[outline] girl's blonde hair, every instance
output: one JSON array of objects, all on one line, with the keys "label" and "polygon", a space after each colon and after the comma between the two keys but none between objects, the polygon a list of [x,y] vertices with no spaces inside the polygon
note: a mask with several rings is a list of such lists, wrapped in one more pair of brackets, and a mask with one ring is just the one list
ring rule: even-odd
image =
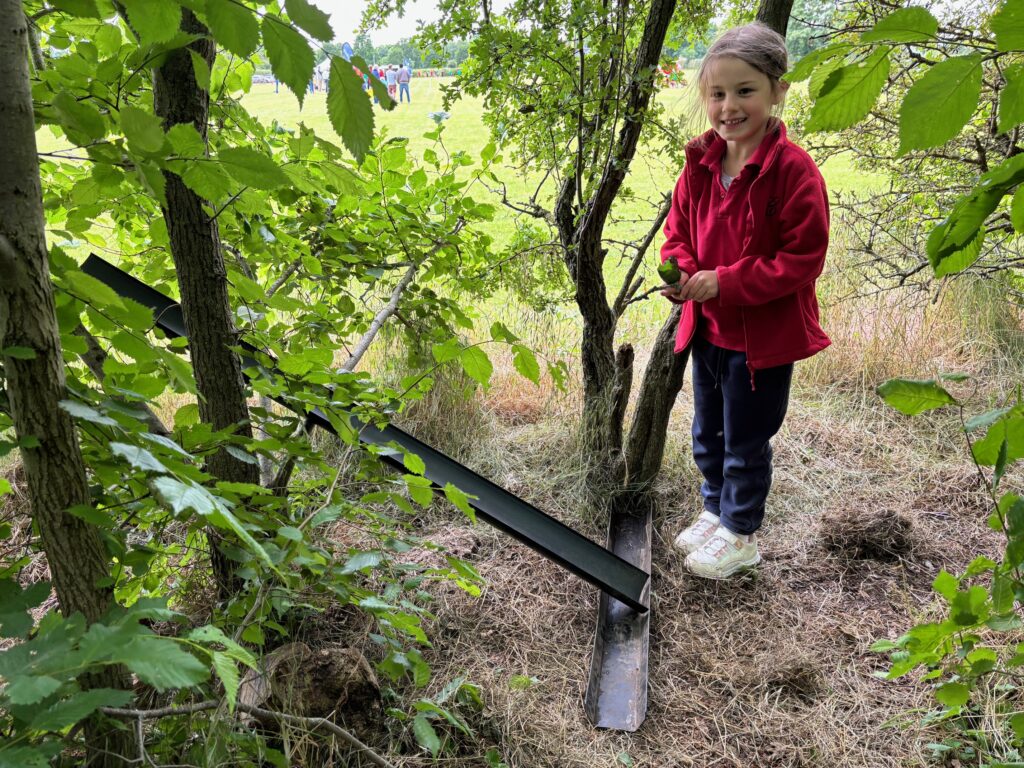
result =
[{"label": "girl's blonde hair", "polygon": [[[788,54],[785,40],[781,35],[760,22],[753,22],[748,24],[730,29],[717,38],[709,48],[699,67],[696,80],[699,97],[696,101],[691,124],[696,126],[703,121],[703,115],[699,114],[707,96],[707,81],[711,65],[717,60],[724,58],[737,58],[767,76],[773,89],[778,87],[781,79],[788,69]],[[773,123],[782,113],[784,103],[784,98],[772,109]]]}]

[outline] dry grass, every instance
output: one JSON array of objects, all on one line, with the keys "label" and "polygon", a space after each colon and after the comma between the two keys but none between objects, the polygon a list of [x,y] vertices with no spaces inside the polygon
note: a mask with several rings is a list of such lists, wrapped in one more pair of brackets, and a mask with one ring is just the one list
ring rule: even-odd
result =
[{"label": "dry grass", "polygon": [[[984,344],[958,345],[974,297],[949,297],[935,307],[895,304],[876,314],[852,307],[846,318],[865,317],[862,335],[829,326],[838,346],[799,368],[789,417],[776,442],[776,478],[762,539],[764,562],[757,576],[726,583],[706,583],[687,574],[669,542],[698,510],[698,477],[689,454],[690,397],[686,386],[673,421],[660,483],[654,564],[648,720],[636,735],[596,731],[587,723],[582,706],[597,604],[595,591],[528,549],[482,525],[472,529],[450,517],[432,517],[426,531],[476,565],[489,582],[478,600],[452,587],[436,590],[432,690],[460,674],[483,686],[486,709],[472,718],[480,741],[462,745],[444,766],[484,766],[483,752],[495,745],[512,768],[619,768],[623,752],[638,766],[673,768],[677,766],[842,766],[876,768],[928,764],[926,744],[942,737],[905,713],[932,704],[927,686],[909,678],[887,683],[872,674],[887,667],[886,657],[867,650],[875,639],[896,636],[938,609],[930,585],[940,567],[956,573],[978,554],[998,556],[1001,540],[984,525],[990,505],[952,412],[910,419],[883,407],[872,389],[889,375],[924,375],[937,370],[969,370],[979,375],[976,410],[1007,392],[1020,368],[993,331]],[[599,541],[605,535],[590,510],[581,508],[574,437],[564,402],[573,396],[542,395],[516,378],[500,364],[491,393],[477,401],[478,442],[468,459],[476,469]],[[539,680],[525,691],[509,683],[520,674]],[[406,757],[400,766],[427,766],[425,759]]]}]

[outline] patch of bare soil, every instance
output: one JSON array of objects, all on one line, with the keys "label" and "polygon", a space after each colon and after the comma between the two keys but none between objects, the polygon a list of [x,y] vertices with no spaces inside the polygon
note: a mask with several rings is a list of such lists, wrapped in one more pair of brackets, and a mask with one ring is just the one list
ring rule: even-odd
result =
[{"label": "patch of bare soil", "polygon": [[[874,676],[887,668],[887,657],[868,651],[875,639],[896,636],[937,609],[930,584],[941,567],[956,573],[978,554],[998,555],[1000,539],[985,526],[988,507],[983,487],[959,444],[950,445],[945,459],[921,447],[908,423],[884,411],[825,409],[796,395],[786,427],[776,440],[775,483],[761,540],[764,561],[757,574],[722,583],[699,580],[685,571],[670,542],[699,510],[698,477],[688,457],[688,415],[683,404],[674,421],[660,487],[654,559],[648,719],[635,735],[594,730],[582,711],[597,604],[597,592],[532,551],[482,524],[472,529],[453,518],[438,522],[437,534],[480,570],[489,583],[479,599],[452,588],[438,591],[428,659],[435,672],[428,694],[460,674],[481,686],[486,708],[471,719],[480,739],[443,761],[445,766],[487,766],[483,753],[494,745],[511,768],[618,768],[624,764],[657,768],[894,767],[927,764],[924,744],[937,738],[904,713],[930,704],[928,688],[911,677],[888,683]],[[499,482],[600,541],[604,533],[590,510],[572,510],[572,499],[549,479],[566,450],[564,429],[541,423],[499,432],[488,469]],[[409,757],[395,761],[406,768],[431,764],[425,759]]]}]

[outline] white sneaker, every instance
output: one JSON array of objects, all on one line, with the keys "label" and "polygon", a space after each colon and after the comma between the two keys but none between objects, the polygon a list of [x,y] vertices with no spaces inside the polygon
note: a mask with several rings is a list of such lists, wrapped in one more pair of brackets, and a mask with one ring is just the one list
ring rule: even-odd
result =
[{"label": "white sneaker", "polygon": [[697,551],[713,536],[720,523],[719,517],[704,509],[695,522],[681,532],[674,541],[674,545],[683,552],[688,555]]},{"label": "white sneaker", "polygon": [[711,579],[725,579],[743,570],[757,566],[761,560],[757,545],[756,536],[741,537],[731,532],[723,526],[719,526],[705,544],[686,558],[684,565],[692,573],[698,576]]}]

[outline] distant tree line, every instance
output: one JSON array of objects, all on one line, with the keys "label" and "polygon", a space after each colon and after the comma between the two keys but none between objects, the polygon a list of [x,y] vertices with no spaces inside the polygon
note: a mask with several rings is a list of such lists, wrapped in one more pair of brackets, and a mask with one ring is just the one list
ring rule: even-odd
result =
[{"label": "distant tree line", "polygon": [[[459,66],[468,58],[469,52],[470,40],[459,40],[445,44],[442,50],[424,50],[411,38],[403,39],[396,43],[375,46],[369,34],[363,33],[356,36],[351,45],[355,53],[365,59],[368,63],[391,64],[400,64],[408,62],[412,68],[446,68]],[[341,45],[333,43],[325,46],[326,50],[333,54],[340,54]]]}]

